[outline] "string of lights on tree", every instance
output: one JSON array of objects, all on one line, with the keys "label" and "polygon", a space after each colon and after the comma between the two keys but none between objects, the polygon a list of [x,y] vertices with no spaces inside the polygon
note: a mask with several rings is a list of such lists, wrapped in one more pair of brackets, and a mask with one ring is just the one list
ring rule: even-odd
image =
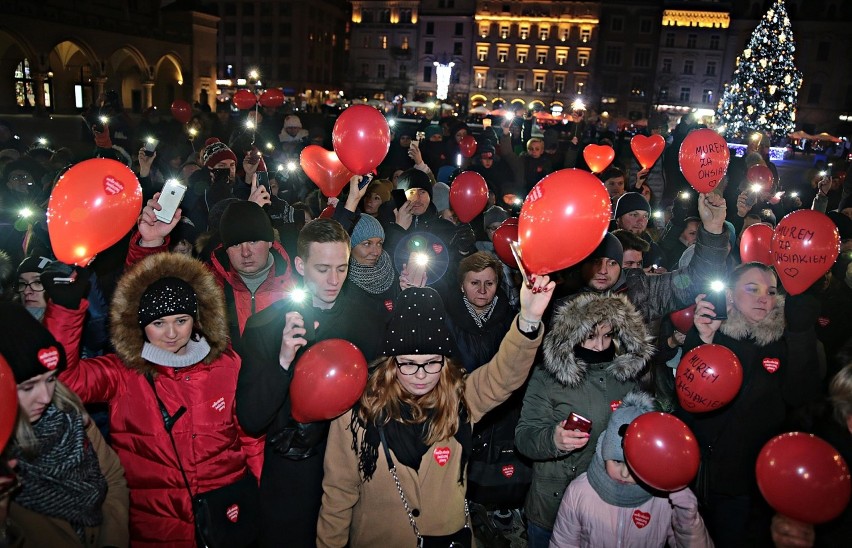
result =
[{"label": "string of lights on tree", "polygon": [[776,137],[782,137],[794,131],[798,91],[802,82],[802,77],[794,62],[795,43],[784,0],[776,0],[773,5],[765,14],[754,31],[746,47],[736,61],[736,68],[730,83],[726,84],[717,115],[728,139],[741,139],[753,131],[767,132]]}]

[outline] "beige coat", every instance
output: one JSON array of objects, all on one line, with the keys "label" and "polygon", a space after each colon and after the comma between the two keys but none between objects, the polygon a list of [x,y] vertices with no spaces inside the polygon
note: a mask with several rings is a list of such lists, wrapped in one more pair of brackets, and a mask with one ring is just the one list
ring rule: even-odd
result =
[{"label": "beige coat", "polygon": [[101,470],[107,481],[108,491],[102,507],[103,521],[99,527],[85,528],[85,542],[81,542],[69,523],[58,518],[48,517],[24,508],[14,502],[10,505],[8,518],[11,546],[17,547],[86,548],[97,548],[105,546],[127,547],[129,543],[128,514],[129,510],[129,492],[124,475],[124,470],[115,454],[105,441],[93,421],[89,421],[85,431],[96,452]]},{"label": "beige coat", "polygon": [[[348,544],[351,548],[385,546],[405,548],[416,546],[416,538],[389,470],[383,450],[379,449],[376,471],[370,481],[363,483],[358,468],[359,457],[352,448],[353,436],[349,427],[352,417],[351,413],[346,413],[331,424],[324,464],[323,498],[318,523],[317,547],[342,547]],[[448,535],[458,530],[465,525],[464,504],[466,485],[458,483],[461,446],[454,438],[434,444],[425,454],[418,471],[405,467],[394,457],[402,487],[411,507],[419,512],[416,521],[422,535]],[[540,328],[537,339],[530,339],[519,332],[516,319],[494,358],[487,364],[467,376],[465,390],[471,421],[476,422],[488,411],[506,400],[527,378],[544,330]],[[364,435],[360,430],[358,444]]]}]

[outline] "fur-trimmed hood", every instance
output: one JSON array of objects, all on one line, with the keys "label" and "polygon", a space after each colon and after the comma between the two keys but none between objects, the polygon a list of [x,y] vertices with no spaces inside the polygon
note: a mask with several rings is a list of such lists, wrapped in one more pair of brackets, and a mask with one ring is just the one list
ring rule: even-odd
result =
[{"label": "fur-trimmed hood", "polygon": [[730,307],[728,318],[721,323],[720,332],[734,339],[742,341],[751,338],[760,346],[765,346],[780,339],[784,335],[785,325],[785,296],[778,295],[774,309],[762,321],[755,323],[748,320],[734,307]]},{"label": "fur-trimmed hood", "polygon": [[157,280],[168,277],[176,277],[189,283],[195,291],[198,303],[198,311],[194,330],[204,336],[211,348],[203,363],[208,364],[219,358],[229,345],[224,295],[213,274],[199,261],[183,255],[171,253],[157,253],[142,260],[122,276],[115,291],[110,310],[111,340],[117,354],[128,368],[144,373],[154,372],[154,366],[141,357],[145,339],[143,329],[139,326],[138,310],[141,297],[149,286]]},{"label": "fur-trimmed hood", "polygon": [[583,382],[589,365],[575,355],[574,347],[583,341],[598,323],[607,322],[611,324],[615,336],[613,341],[617,346],[616,356],[607,368],[620,382],[637,377],[643,371],[646,361],[653,355],[654,347],[641,315],[624,295],[581,293],[555,310],[551,329],[544,339],[544,366],[562,385],[576,388]]}]

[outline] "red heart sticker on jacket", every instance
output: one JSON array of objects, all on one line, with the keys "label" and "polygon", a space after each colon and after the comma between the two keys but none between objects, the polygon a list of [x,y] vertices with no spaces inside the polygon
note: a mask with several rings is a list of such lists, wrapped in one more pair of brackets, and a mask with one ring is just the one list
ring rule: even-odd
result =
[{"label": "red heart sticker on jacket", "polygon": [[390,312],[394,311],[393,310],[393,301],[389,299],[384,301],[384,305],[386,309]]},{"label": "red heart sticker on jacket", "polygon": [[38,361],[48,370],[54,370],[58,365],[60,357],[59,352],[56,347],[52,346],[41,350],[37,354]]},{"label": "red heart sticker on jacket", "polygon": [[233,523],[237,523],[239,514],[239,507],[237,504],[233,504],[226,509],[226,515],[229,520]]},{"label": "red heart sticker on jacket", "polygon": [[511,478],[514,474],[515,469],[514,465],[508,464],[510,465],[503,465],[501,469],[501,472],[503,476],[507,478]]},{"label": "red heart sticker on jacket", "polygon": [[639,529],[643,528],[649,524],[651,517],[650,513],[643,512],[637,509],[633,512],[632,517],[633,522]]},{"label": "red heart sticker on jacket", "polygon": [[111,176],[105,176],[103,183],[105,192],[110,195],[114,195],[118,194],[124,190],[124,185],[118,180]]},{"label": "red heart sticker on jacket", "polygon": [[826,317],[819,317],[817,321],[819,326],[825,328],[823,327],[827,327],[830,323],[830,318]]},{"label": "red heart sticker on jacket", "polygon": [[449,447],[437,447],[434,451],[433,455],[437,463],[442,467],[449,461],[451,452]]},{"label": "red heart sticker on jacket", "polygon": [[614,400],[610,402],[610,407],[612,412],[615,412],[620,406],[622,402],[622,400]]},{"label": "red heart sticker on jacket", "polygon": [[434,250],[436,254],[440,254],[443,250],[443,245],[437,243],[433,243],[432,245],[432,249]]},{"label": "red heart sticker on jacket", "polygon": [[780,360],[777,358],[770,358],[768,357],[763,359],[762,365],[769,373],[773,373],[777,371],[780,365]]}]

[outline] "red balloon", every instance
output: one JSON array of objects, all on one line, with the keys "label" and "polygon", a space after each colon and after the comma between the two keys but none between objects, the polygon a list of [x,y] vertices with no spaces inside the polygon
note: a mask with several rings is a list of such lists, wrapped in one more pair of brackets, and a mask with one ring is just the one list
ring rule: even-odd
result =
[{"label": "red balloon", "polygon": [[695,303],[683,309],[671,313],[670,318],[676,330],[682,333],[687,333],[692,328],[694,320],[694,312],[696,307]]},{"label": "red balloon", "polygon": [[48,203],[47,218],[49,236],[56,258],[64,263],[85,266],[99,253],[120,240],[134,227],[142,207],[142,189],[135,174],[126,165],[111,159],[95,158],[78,163],[67,170],[54,187]]},{"label": "red balloon", "polygon": [[234,95],[232,101],[237,108],[241,110],[247,110],[252,108],[256,105],[257,99],[254,93],[246,89],[240,89]]},{"label": "red balloon", "polygon": [[493,234],[493,243],[496,255],[507,265],[511,268],[517,269],[517,265],[509,245],[512,242],[518,242],[518,219],[513,217],[505,220]]},{"label": "red balloon", "polygon": [[631,149],[636,157],[639,164],[645,169],[651,168],[664,151],[666,145],[666,141],[661,135],[657,134],[646,136],[637,134],[632,138],[630,143]]},{"label": "red balloon", "polygon": [[762,190],[766,192],[771,191],[773,184],[773,175],[771,170],[767,166],[761,165],[754,165],[747,169],[746,177],[750,184],[756,184],[760,185]]},{"label": "red balloon", "polygon": [[742,233],[740,243],[740,255],[743,263],[750,262],[759,262],[768,266],[773,266],[771,245],[774,233],[772,226],[764,223],[755,223],[746,228]]},{"label": "red balloon", "polygon": [[638,417],[632,421],[625,432],[623,446],[626,461],[636,477],[651,487],[663,491],[677,491],[687,486],[697,474],[700,458],[699,446],[691,430],[680,420],[672,415],[661,412],[649,412]]},{"label": "red balloon", "polygon": [[2,453],[6,443],[14,430],[18,411],[17,386],[14,375],[3,356],[0,354],[0,453]]},{"label": "red balloon", "polygon": [[601,173],[613,162],[615,155],[615,151],[610,145],[601,145],[589,144],[583,150],[583,156],[592,173]]},{"label": "red balloon", "polygon": [[681,145],[679,152],[679,163],[681,171],[691,186],[700,193],[709,193],[715,189],[726,173],[730,159],[730,152],[723,137],[713,130],[705,128],[690,132]]},{"label": "red balloon", "polygon": [[476,151],[477,147],[477,143],[475,139],[472,135],[466,135],[461,141],[459,145],[460,152],[465,158],[469,158],[473,157]]},{"label": "red balloon", "polygon": [[679,402],[685,410],[694,413],[709,412],[720,408],[731,402],[738,393],[742,385],[743,373],[741,365],[736,355],[726,347],[714,344],[703,344],[687,352],[680,361],[676,375],[676,389]]},{"label": "red balloon", "polygon": [[386,120],[382,114],[374,108],[366,105],[355,105],[346,109],[339,117],[334,126],[332,134],[333,147],[344,166],[354,173],[360,175],[365,175],[373,171],[386,156],[390,145],[390,131]]},{"label": "red balloon", "polygon": [[789,294],[796,295],[803,292],[826,273],[834,263],[839,253],[840,238],[837,226],[824,214],[816,210],[801,209],[786,215],[778,224],[774,232],[771,246],[772,258],[777,273],[784,287]]},{"label": "red balloon", "polygon": [[331,205],[327,205],[320,214],[318,218],[329,219],[333,218],[333,215],[335,210],[335,206]]},{"label": "red balloon", "polygon": [[488,188],[485,180],[479,173],[472,171],[465,171],[457,176],[453,181],[450,189],[449,202],[451,207],[461,222],[466,223],[471,221],[485,209],[488,199]]},{"label": "red balloon", "polygon": [[172,102],[170,109],[174,118],[183,124],[188,123],[191,118],[192,112],[191,105],[186,101],[179,99]]},{"label": "red balloon", "polygon": [[524,263],[533,274],[545,274],[563,269],[578,263],[586,257],[600,244],[608,228],[611,214],[610,200],[606,188],[598,178],[586,171],[572,168],[559,170],[546,176],[536,184],[527,196],[522,207],[519,219],[519,242]]},{"label": "red balloon", "polygon": [[779,513],[802,522],[814,524],[827,522],[841,514],[849,502],[852,485],[847,464],[837,450],[825,441],[813,435],[800,432],[791,432],[774,437],[762,449],[757,459],[756,472],[758,486],[766,501]]},{"label": "red balloon", "polygon": [[340,161],[336,153],[317,145],[309,145],[302,150],[300,157],[300,165],[306,174],[321,190],[326,197],[334,197],[338,195],[349,181],[353,175]]},{"label": "red balloon", "polygon": [[259,98],[259,102],[261,106],[269,108],[276,108],[281,106],[284,104],[285,98],[284,94],[279,88],[272,88],[263,92]]},{"label": "red balloon", "polygon": [[295,369],[289,391],[292,415],[300,424],[333,419],[350,409],[361,395],[366,385],[367,377],[367,362],[361,351],[351,342],[341,339],[327,339],[314,344],[304,352],[295,365]]}]

